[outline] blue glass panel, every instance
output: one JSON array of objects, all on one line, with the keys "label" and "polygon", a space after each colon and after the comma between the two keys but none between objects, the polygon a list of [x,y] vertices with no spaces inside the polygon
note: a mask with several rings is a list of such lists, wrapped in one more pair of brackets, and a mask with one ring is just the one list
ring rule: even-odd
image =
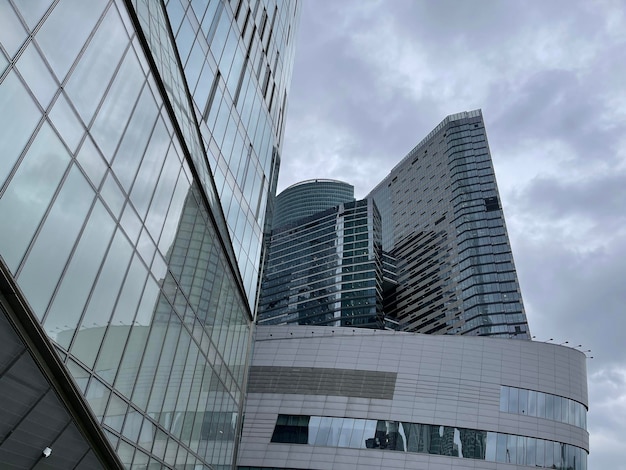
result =
[{"label": "blue glass panel", "polygon": [[0,185],[3,184],[32,134],[41,116],[40,111],[14,72],[11,71],[0,85],[0,109],[6,110],[10,109],[12,113],[0,113],[0,142],[2,142],[2,158],[0,158]]}]

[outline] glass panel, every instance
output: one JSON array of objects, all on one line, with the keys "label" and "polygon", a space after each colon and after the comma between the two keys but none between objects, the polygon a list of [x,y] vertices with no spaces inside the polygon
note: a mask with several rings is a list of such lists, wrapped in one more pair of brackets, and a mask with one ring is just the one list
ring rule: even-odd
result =
[{"label": "glass panel", "polygon": [[550,394],[546,394],[545,401],[545,418],[550,420],[554,420],[554,396]]},{"label": "glass panel", "polygon": [[507,449],[507,434],[497,434],[496,462],[508,462],[510,461],[509,457],[509,453]]},{"label": "glass panel", "polygon": [[326,417],[322,417],[319,424],[319,430],[316,437],[315,444],[317,446],[323,446],[327,445],[331,431],[332,418]]},{"label": "glass panel", "polygon": [[143,156],[145,150],[158,114],[158,110],[153,97],[148,87],[145,87],[134,111],[127,129],[113,162],[113,167],[122,185],[126,190],[130,190],[131,185]]},{"label": "glass panel", "polygon": [[92,30],[106,3],[106,0],[97,0],[86,2],[82,0],[66,0],[58,3],[46,20],[36,36],[37,41],[60,81],[62,81],[66,74]]},{"label": "glass panel", "polygon": [[528,394],[529,396],[528,390],[524,390],[520,389],[519,392],[518,413],[523,415],[527,415],[528,413]]},{"label": "glass panel", "polygon": [[100,191],[101,196],[115,217],[119,218],[126,199],[124,194],[115,179],[112,172],[109,172]]},{"label": "glass panel", "polygon": [[[552,468],[554,464],[555,447],[555,443],[551,441],[545,441],[545,454],[544,467]],[[555,452],[558,454],[558,447]],[[558,468],[557,466],[553,468]]]},{"label": "glass panel", "polygon": [[534,467],[536,463],[536,455],[537,451],[536,444],[537,439],[529,437],[526,440],[526,456],[525,465],[529,466]]},{"label": "glass panel", "polygon": [[92,294],[79,331],[71,348],[73,354],[90,367],[92,367],[107,325],[111,316],[112,310],[132,254],[132,249],[123,233],[118,230],[112,243]]},{"label": "glass panel", "polygon": [[73,72],[65,88],[81,116],[86,123],[90,122],[97,106],[100,102],[116,68],[129,41],[122,23],[117,12],[116,8],[109,8],[104,20],[100,24],[96,32]]},{"label": "glass panel", "polygon": [[505,462],[510,463],[516,463],[517,459],[517,448],[518,446],[517,442],[518,436],[514,435],[507,435],[507,452],[505,458]]},{"label": "glass panel", "polygon": [[116,431],[121,432],[122,427],[127,411],[128,407],[127,403],[120,398],[116,395],[112,393],[104,418],[103,423],[107,425]]},{"label": "glass panel", "polygon": [[545,418],[546,414],[546,404],[545,402],[546,394],[539,392],[538,391],[537,400],[537,417],[544,418]]},{"label": "glass panel", "polygon": [[525,465],[526,451],[526,437],[522,436],[517,436],[516,462],[519,465]]},{"label": "glass panel", "polygon": [[49,115],[55,127],[70,149],[72,153],[76,150],[79,142],[85,131],[83,126],[68,103],[63,93],[61,93],[57,99]]},{"label": "glass panel", "polygon": [[146,214],[150,200],[155,189],[163,163],[167,154],[170,138],[165,127],[162,120],[159,119],[155,128],[143,160],[132,189],[131,199],[143,219]]},{"label": "glass panel", "polygon": [[132,442],[137,442],[143,419],[143,416],[137,411],[131,408],[126,416],[122,434]]},{"label": "glass panel", "polygon": [[350,418],[344,418],[338,439],[338,447],[349,447],[351,435],[355,420]]},{"label": "glass panel", "polygon": [[509,387],[505,386],[501,386],[500,389],[500,411],[504,412],[508,412]]},{"label": "glass panel", "polygon": [[19,48],[23,43],[27,36],[27,33],[18,17],[8,1],[0,2],[0,41],[11,58],[15,55]]},{"label": "glass panel", "polygon": [[87,213],[95,196],[92,189],[76,166],[73,166],[56,199],[18,277],[18,283],[23,290],[35,314],[41,319],[64,268],[79,232],[86,218]]},{"label": "glass panel", "polygon": [[[0,142],[2,142],[2,158],[0,158],[0,186],[4,183],[27,142],[31,136],[41,116],[40,111],[17,77],[12,70],[6,77],[0,87],[0,109],[5,110],[10,109],[12,113],[0,112]],[[41,153],[46,147],[42,146],[37,153]],[[53,147],[56,143],[52,139]]]},{"label": "glass panel", "polygon": [[554,396],[554,420],[561,422],[562,420],[562,402],[563,398],[559,396]]},{"label": "glass panel", "polygon": [[106,172],[107,168],[106,164],[89,136],[84,141],[82,146],[77,156],[77,160],[95,187],[98,188]]},{"label": "glass panel", "polygon": [[145,79],[138,61],[134,53],[128,52],[122,64],[92,127],[91,132],[95,141],[106,159],[110,162],[124,130]]},{"label": "glass panel", "polygon": [[132,463],[135,450],[135,448],[129,444],[121,440],[120,440],[118,445],[117,454],[120,458],[125,467],[125,468],[129,468]]},{"label": "glass panel", "polygon": [[509,391],[509,405],[508,412],[513,413],[518,413],[518,405],[519,391],[517,388],[513,388],[511,387]]},{"label": "glass panel", "polygon": [[536,443],[536,464],[534,464],[538,467],[544,467],[545,465],[545,445],[546,441],[537,438]]},{"label": "glass panel", "polygon": [[496,461],[497,433],[493,432],[487,432],[486,450],[485,455],[485,460],[490,461]]},{"label": "glass panel", "polygon": [[53,0],[29,0],[25,2],[17,2],[17,7],[26,21],[27,24],[32,30],[36,24],[37,24],[49,7],[53,2]]},{"label": "glass panel", "polygon": [[87,386],[90,377],[90,373],[79,365],[71,359],[67,361],[66,365],[72,376],[79,388],[83,393],[86,391]]},{"label": "glass panel", "polygon": [[561,401],[561,414],[562,422],[568,423],[569,405],[568,400],[564,397]]},{"label": "glass panel", "polygon": [[17,63],[17,67],[20,73],[43,108],[46,109],[58,88],[58,85],[33,44],[31,42],[21,55]]},{"label": "glass panel", "polygon": [[366,420],[360,419],[355,419],[353,425],[353,429],[348,447],[353,448],[365,448],[365,442],[364,435]]},{"label": "glass panel", "polygon": [[90,382],[86,397],[92,410],[99,421],[103,418],[106,407],[110,394],[110,390],[99,381],[94,378]]},{"label": "glass panel", "polygon": [[101,264],[103,257],[113,233],[115,225],[108,212],[100,202],[97,200],[88,222],[82,234],[69,266],[66,271],[61,284],[56,294],[49,312],[44,321],[44,327],[49,336],[65,349],[69,346],[74,331],[77,325]]},{"label": "glass panel", "polygon": [[572,400],[567,400],[569,405],[568,410],[569,411],[568,416],[568,423],[574,425],[576,424],[575,419],[575,414],[576,402]]},{"label": "glass panel", "polygon": [[537,392],[535,391],[529,391],[528,394],[528,415],[533,417],[537,416]]}]

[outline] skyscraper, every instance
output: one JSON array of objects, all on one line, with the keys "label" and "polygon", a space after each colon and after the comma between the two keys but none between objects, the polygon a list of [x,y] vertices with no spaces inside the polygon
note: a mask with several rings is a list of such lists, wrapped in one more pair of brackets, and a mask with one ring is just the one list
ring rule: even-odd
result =
[{"label": "skyscraper", "polygon": [[[43,455],[50,468],[81,468],[125,466],[129,468],[231,468],[236,448],[254,310],[268,204],[275,192],[299,8],[298,2],[267,0],[213,0],[204,2],[120,0],[17,2],[10,0],[0,3],[0,194],[2,291],[3,337],[17,338],[15,350],[26,351],[44,372],[41,394],[20,394],[15,375],[29,370],[10,354],[3,356],[0,384],[15,399],[2,401],[0,462],[29,468]],[[56,396],[85,442],[82,453],[68,451],[65,421],[34,437],[29,426],[46,394]],[[52,450],[47,458],[42,452],[45,446]]]},{"label": "skyscraper", "polygon": [[[352,199],[352,188],[344,183],[312,180],[292,186],[279,195],[274,221],[282,221],[281,225],[272,229],[267,259],[262,281],[258,312],[258,324],[286,324],[344,326],[356,326],[372,328],[385,328],[385,320],[382,307],[383,270],[380,215],[371,199],[347,202]],[[347,187],[351,189],[344,194],[342,190]]]},{"label": "skyscraper", "polygon": [[388,176],[373,189],[369,196],[374,199],[382,217],[383,235],[382,248],[396,259],[398,284],[395,295],[386,299],[385,311],[400,322],[401,330],[441,334],[465,334],[530,339],[529,332],[506,228],[481,111],[476,110],[448,116],[394,167]]}]

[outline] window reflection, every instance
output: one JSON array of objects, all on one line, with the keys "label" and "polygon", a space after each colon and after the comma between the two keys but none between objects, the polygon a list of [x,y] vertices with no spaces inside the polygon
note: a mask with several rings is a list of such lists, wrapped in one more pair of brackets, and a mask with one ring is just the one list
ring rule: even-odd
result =
[{"label": "window reflection", "polygon": [[586,429],[586,414],[587,410],[585,406],[579,402],[555,395],[534,391],[505,386],[501,386],[500,401],[500,411],[519,414],[527,414],[531,416],[562,422]]},{"label": "window reflection", "polygon": [[566,444],[529,437],[454,427],[383,420],[376,420],[298,415],[278,415],[271,442],[333,447],[379,449],[450,456],[473,459],[508,463],[541,468],[555,468],[571,470],[586,470],[587,453],[582,449]]}]

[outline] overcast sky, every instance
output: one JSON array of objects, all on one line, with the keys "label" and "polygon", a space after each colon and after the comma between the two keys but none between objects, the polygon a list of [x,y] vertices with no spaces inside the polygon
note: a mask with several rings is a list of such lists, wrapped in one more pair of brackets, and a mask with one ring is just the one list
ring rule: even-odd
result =
[{"label": "overcast sky", "polygon": [[589,427],[591,446],[589,470],[626,470],[623,446],[626,427],[626,4],[623,0],[444,1],[389,0],[304,0],[278,189],[308,178],[333,178],[353,183],[357,198],[363,198],[399,160],[448,114],[482,108],[531,332],[538,338],[589,349],[588,372],[590,399]]}]

